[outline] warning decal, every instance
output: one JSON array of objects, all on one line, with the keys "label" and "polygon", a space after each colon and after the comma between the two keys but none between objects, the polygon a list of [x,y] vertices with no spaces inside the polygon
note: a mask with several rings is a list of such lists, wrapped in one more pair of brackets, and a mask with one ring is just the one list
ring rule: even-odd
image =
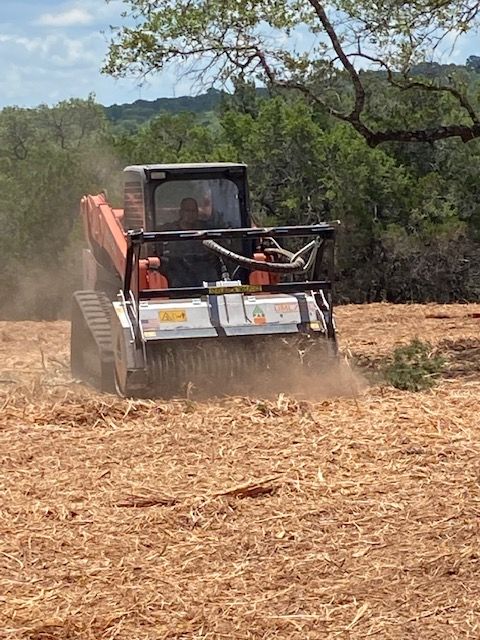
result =
[{"label": "warning decal", "polygon": [[176,323],[183,322],[187,321],[187,315],[185,310],[181,309],[168,309],[170,310],[160,311],[159,314],[159,318],[160,322]]},{"label": "warning decal", "polygon": [[276,304],[274,308],[276,312],[281,314],[286,313],[294,313],[298,311],[298,305],[295,303],[283,303],[279,304]]},{"label": "warning decal", "polygon": [[235,285],[233,286],[219,286],[209,287],[208,292],[213,295],[218,295],[240,293],[254,293],[262,291],[262,287],[259,285]]},{"label": "warning decal", "polygon": [[260,307],[256,305],[253,311],[253,320],[254,324],[258,325],[262,325],[266,323],[266,318],[264,310]]}]

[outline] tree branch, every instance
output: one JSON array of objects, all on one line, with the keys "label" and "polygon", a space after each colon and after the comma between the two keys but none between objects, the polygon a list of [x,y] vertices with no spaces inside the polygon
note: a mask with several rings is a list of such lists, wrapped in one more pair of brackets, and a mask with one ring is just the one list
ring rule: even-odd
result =
[{"label": "tree branch", "polygon": [[465,143],[474,139],[480,137],[480,122],[472,125],[450,125],[414,130],[390,130],[373,132],[367,141],[370,146],[375,147],[382,143],[391,141],[402,142],[425,142],[429,143],[448,138],[458,137]]},{"label": "tree branch", "polygon": [[[161,71],[170,63],[177,61],[192,61],[191,73],[195,73],[201,78],[207,74],[221,80],[237,75],[262,73],[270,85],[299,92],[338,120],[349,123],[372,147],[387,141],[430,142],[451,137],[458,137],[465,142],[480,137],[480,117],[465,92],[447,84],[428,83],[392,73],[387,58],[378,59],[361,52],[349,54],[350,44],[345,44],[344,29],[339,30],[329,17],[330,12],[347,17],[343,27],[350,27],[354,36],[360,23],[362,42],[371,38],[374,44],[389,51],[391,44],[399,60],[411,60],[416,52],[441,41],[444,36],[476,19],[480,9],[480,0],[427,0],[423,2],[401,3],[396,0],[387,1],[384,12],[378,10],[380,2],[346,3],[343,14],[338,8],[338,4],[329,0],[309,0],[301,7],[284,0],[273,3],[252,3],[253,8],[244,8],[242,3],[204,0],[194,3],[189,0],[178,0],[170,5],[156,0],[126,0],[137,10],[136,19],[145,18],[144,23],[134,28],[123,28],[116,43],[111,44],[108,62],[104,69],[108,73],[119,76],[129,68],[151,71]],[[388,84],[401,91],[418,90],[449,94],[467,114],[472,124],[444,125],[414,129],[376,131],[363,122],[367,101],[364,77],[354,65],[352,59],[355,54],[378,64],[386,71]],[[315,89],[308,75],[315,61],[291,54],[281,45],[270,46],[262,31],[264,23],[288,34],[291,29],[303,24],[313,32],[323,30],[336,57],[351,84],[353,105],[349,103],[345,110],[334,102],[332,106],[320,87]],[[197,69],[200,58],[208,59],[202,70]],[[197,18],[191,18],[190,13],[194,8]],[[282,6],[286,16],[282,17]]]},{"label": "tree branch", "polygon": [[255,57],[259,60],[259,65],[263,70],[271,84],[280,88],[297,90],[316,103],[326,109],[329,114],[341,120],[348,121],[349,116],[335,109],[322,100],[320,97],[315,94],[304,84],[297,82],[285,80],[280,80],[275,72],[267,61],[265,53],[258,48],[249,61],[250,63]]},{"label": "tree branch", "polygon": [[359,75],[357,71],[349,59],[340,42],[340,40],[321,3],[317,0],[308,0],[314,9],[321,23],[327,34],[338,57],[351,79],[355,94],[355,100],[354,107],[348,116],[348,120],[353,123],[354,122],[360,123],[360,116],[364,109],[365,105],[365,91]]},{"label": "tree branch", "polygon": [[414,80],[409,80],[403,83],[396,80],[390,67],[382,60],[361,52],[348,55],[353,56],[361,57],[377,64],[386,71],[389,84],[399,90],[404,91],[416,88],[427,91],[436,92],[442,92],[451,94],[468,113],[473,123],[476,124],[480,123],[479,117],[466,95],[462,93],[453,86],[438,84],[440,85],[427,84]]}]

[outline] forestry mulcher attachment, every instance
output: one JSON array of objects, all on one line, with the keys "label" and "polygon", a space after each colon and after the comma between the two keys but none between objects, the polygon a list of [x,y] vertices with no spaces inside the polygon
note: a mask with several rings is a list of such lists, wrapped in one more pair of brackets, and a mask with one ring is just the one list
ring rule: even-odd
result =
[{"label": "forestry mulcher attachment", "polygon": [[245,165],[224,163],[129,166],[124,171],[124,209],[115,209],[107,202],[106,193],[82,197],[81,210],[88,247],[84,252],[84,290],[74,293],[71,342],[72,375],[103,390],[129,396],[173,396],[197,389],[216,394],[245,390],[250,382],[259,391],[259,380],[273,378],[282,370],[284,382],[297,366],[314,373],[336,354],[335,330],[332,312],[332,297],[334,226],[329,224],[265,228],[252,226]]}]

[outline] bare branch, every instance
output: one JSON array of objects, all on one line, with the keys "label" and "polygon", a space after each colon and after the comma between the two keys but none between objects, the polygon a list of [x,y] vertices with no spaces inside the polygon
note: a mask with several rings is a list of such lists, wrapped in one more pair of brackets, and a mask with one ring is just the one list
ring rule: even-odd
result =
[{"label": "bare branch", "polygon": [[429,143],[449,138],[458,137],[465,143],[474,139],[480,137],[480,123],[469,125],[452,125],[435,127],[416,130],[389,130],[376,132],[372,132],[370,138],[366,140],[370,146],[374,147],[385,142],[425,142]]},{"label": "bare branch", "polygon": [[272,85],[280,88],[297,90],[310,99],[327,110],[328,113],[338,119],[346,121],[349,120],[348,116],[332,107],[325,102],[318,96],[311,91],[306,85],[298,82],[279,79],[274,71],[268,63],[264,52],[258,49],[253,56],[258,58],[258,64],[263,70]]},{"label": "bare branch", "polygon": [[348,117],[348,121],[360,123],[360,116],[364,109],[365,103],[365,91],[359,75],[355,68],[349,59],[341,44],[338,36],[322,5],[318,0],[308,0],[314,9],[320,21],[328,36],[337,55],[343,66],[350,76],[353,86],[355,94],[355,100],[354,107]]},{"label": "bare branch", "polygon": [[379,65],[386,71],[389,84],[394,87],[402,91],[410,90],[415,88],[426,91],[448,93],[454,97],[467,112],[475,125],[480,123],[479,117],[466,95],[462,93],[456,88],[452,86],[441,84],[429,84],[416,80],[408,80],[404,82],[399,82],[396,78],[390,67],[382,60],[359,51],[359,52],[349,55],[363,58]]}]

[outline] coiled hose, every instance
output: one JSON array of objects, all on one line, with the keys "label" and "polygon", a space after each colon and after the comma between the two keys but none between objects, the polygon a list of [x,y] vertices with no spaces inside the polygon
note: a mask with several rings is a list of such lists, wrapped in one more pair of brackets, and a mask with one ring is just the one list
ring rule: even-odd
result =
[{"label": "coiled hose", "polygon": [[[255,270],[276,273],[298,273],[305,271],[306,261],[300,256],[291,256],[295,259],[287,263],[271,262],[260,261],[240,255],[220,245],[212,240],[204,240],[203,245],[210,250],[224,258],[229,259],[245,267],[250,270]],[[285,253],[285,257],[289,257]]]}]

